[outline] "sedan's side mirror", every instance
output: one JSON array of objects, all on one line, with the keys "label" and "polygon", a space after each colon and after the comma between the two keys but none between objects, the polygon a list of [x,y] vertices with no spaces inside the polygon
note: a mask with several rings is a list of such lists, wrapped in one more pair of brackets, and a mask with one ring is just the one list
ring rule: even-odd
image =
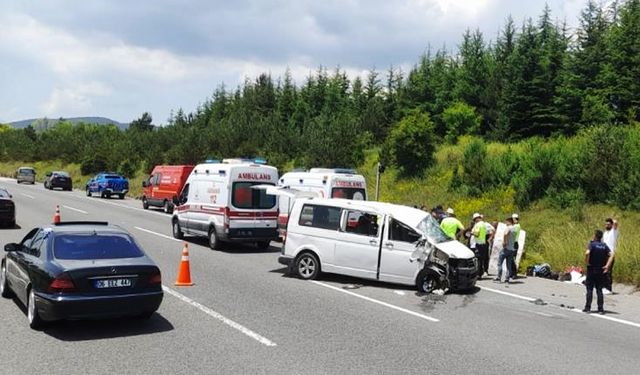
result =
[{"label": "sedan's side mirror", "polygon": [[22,246],[20,244],[14,243],[8,243],[10,244],[6,244],[4,248],[5,252],[13,252],[18,251],[20,250]]}]

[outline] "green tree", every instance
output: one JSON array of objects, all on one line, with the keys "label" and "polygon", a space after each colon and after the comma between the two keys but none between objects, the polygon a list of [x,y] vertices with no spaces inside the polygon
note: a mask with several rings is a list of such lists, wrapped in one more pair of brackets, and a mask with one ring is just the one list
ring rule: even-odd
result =
[{"label": "green tree", "polygon": [[460,101],[453,104],[442,112],[442,119],[447,130],[445,138],[449,143],[454,143],[460,135],[478,133],[483,117],[476,112],[475,108],[463,102]]},{"label": "green tree", "polygon": [[390,160],[384,160],[397,166],[402,176],[412,176],[422,174],[427,167],[432,165],[436,142],[436,138],[434,132],[434,125],[427,113],[415,111],[402,119],[393,127],[385,144],[385,149],[383,153]]}]

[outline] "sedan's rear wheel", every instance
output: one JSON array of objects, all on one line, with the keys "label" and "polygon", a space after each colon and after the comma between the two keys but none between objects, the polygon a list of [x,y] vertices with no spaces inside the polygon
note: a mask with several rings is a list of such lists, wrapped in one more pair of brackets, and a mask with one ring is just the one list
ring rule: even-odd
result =
[{"label": "sedan's rear wheel", "polygon": [[0,295],[5,298],[9,298],[13,297],[13,294],[8,285],[6,275],[6,268],[4,262],[1,267],[0,274]]},{"label": "sedan's rear wheel", "polygon": [[317,258],[314,254],[310,253],[304,253],[298,257],[296,263],[296,270],[299,277],[303,279],[308,280],[316,279],[320,271],[320,264]]},{"label": "sedan's rear wheel", "polygon": [[27,315],[29,323],[29,327],[36,330],[42,328],[44,322],[43,322],[38,313],[37,304],[35,297],[35,294],[32,287],[29,291],[27,311]]}]

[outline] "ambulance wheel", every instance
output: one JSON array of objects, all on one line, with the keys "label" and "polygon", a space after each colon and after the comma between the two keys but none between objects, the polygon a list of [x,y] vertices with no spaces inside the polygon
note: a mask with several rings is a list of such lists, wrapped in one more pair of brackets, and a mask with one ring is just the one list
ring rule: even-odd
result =
[{"label": "ambulance wheel", "polygon": [[263,250],[267,250],[271,247],[270,246],[271,241],[267,240],[265,241],[258,241],[256,244],[259,249]]},{"label": "ambulance wheel", "polygon": [[212,226],[209,230],[208,237],[209,247],[213,250],[220,250],[220,242],[214,227]]},{"label": "ambulance wheel", "polygon": [[417,288],[419,292],[424,293],[430,294],[434,291],[442,288],[440,279],[439,275],[423,270],[418,276],[416,284],[417,284]]},{"label": "ambulance wheel", "polygon": [[295,269],[298,276],[302,279],[307,280],[311,280],[316,279],[320,271],[320,264],[318,259],[312,252],[306,252],[298,256],[295,263]]},{"label": "ambulance wheel", "polygon": [[184,234],[181,229],[179,222],[177,218],[174,218],[172,222],[172,229],[173,237],[180,240],[184,238]]},{"label": "ambulance wheel", "polygon": [[147,199],[146,196],[143,196],[142,199],[142,205],[144,210],[145,208],[145,210],[149,208],[149,204]]}]

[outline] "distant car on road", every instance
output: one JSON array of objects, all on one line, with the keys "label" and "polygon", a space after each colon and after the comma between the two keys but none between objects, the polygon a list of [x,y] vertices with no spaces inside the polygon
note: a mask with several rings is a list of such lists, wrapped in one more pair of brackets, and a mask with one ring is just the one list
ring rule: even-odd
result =
[{"label": "distant car on road", "polygon": [[16,213],[15,204],[12,199],[12,195],[4,188],[0,188],[0,225],[2,225],[10,227],[14,227],[16,222]]},{"label": "distant car on road", "polygon": [[67,172],[63,171],[54,171],[46,173],[46,178],[44,182],[44,187],[47,189],[52,190],[55,188],[62,188],[62,190],[71,191],[72,189],[72,180],[70,176]]},{"label": "distant car on road", "polygon": [[118,174],[110,172],[104,172],[96,174],[96,176],[87,182],[85,187],[86,195],[90,197],[95,193],[99,193],[101,198],[109,198],[113,195],[117,195],[119,199],[124,199],[126,194],[129,190],[129,183],[126,178]]},{"label": "distant car on road", "polygon": [[34,168],[30,167],[21,167],[16,170],[16,177],[17,183],[28,183],[35,184],[36,173]]},{"label": "distant car on road", "polygon": [[6,255],[2,258],[0,266],[0,294],[6,298],[16,296],[26,307],[30,328],[38,329],[47,322],[65,319],[76,319],[133,316],[148,318],[158,309],[163,298],[160,270],[138,245],[129,233],[122,228],[103,222],[67,222],[52,226],[48,226],[32,229],[20,243],[5,244]]}]

